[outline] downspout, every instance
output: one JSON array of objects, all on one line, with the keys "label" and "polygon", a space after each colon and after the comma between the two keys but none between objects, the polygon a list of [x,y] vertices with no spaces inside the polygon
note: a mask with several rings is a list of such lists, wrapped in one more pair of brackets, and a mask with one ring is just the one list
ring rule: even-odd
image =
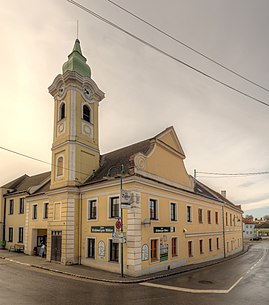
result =
[{"label": "downspout", "polygon": [[223,230],[222,229],[223,233],[223,244],[224,258],[226,258],[226,248],[225,233],[225,229],[224,214],[224,204],[223,202],[222,209],[222,216]]},{"label": "downspout", "polygon": [[80,190],[79,199],[79,261],[79,265],[81,265],[81,254],[82,238],[82,194]]},{"label": "downspout", "polygon": [[6,198],[4,198],[4,211],[3,226],[3,233],[2,240],[5,242],[6,239],[5,238],[6,221]]}]

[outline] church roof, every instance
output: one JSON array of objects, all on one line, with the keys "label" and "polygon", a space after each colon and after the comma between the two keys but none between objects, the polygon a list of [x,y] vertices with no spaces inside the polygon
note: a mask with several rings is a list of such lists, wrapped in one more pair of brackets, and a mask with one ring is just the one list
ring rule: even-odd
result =
[{"label": "church roof", "polygon": [[73,49],[71,53],[68,57],[68,61],[64,63],[62,68],[63,74],[67,71],[74,71],[76,72],[82,76],[86,76],[91,77],[91,70],[89,66],[86,62],[87,60],[83,55],[81,49],[80,42],[77,38],[76,40]]}]

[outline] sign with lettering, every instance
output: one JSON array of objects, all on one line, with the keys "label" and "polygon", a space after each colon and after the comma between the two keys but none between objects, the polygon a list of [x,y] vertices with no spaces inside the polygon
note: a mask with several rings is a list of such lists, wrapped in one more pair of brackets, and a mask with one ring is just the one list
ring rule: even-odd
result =
[{"label": "sign with lettering", "polygon": [[114,232],[114,226],[92,226],[91,228],[91,232],[94,233],[110,233]]},{"label": "sign with lettering", "polygon": [[171,233],[175,232],[175,227],[155,227],[153,228],[154,232],[155,233]]}]

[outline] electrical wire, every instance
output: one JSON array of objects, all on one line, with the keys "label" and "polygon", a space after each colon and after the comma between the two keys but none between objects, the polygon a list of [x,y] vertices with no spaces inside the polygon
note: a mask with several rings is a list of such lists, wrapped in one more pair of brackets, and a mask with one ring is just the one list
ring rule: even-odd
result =
[{"label": "electrical wire", "polygon": [[222,176],[231,177],[236,176],[234,177],[241,176],[246,176],[261,175],[265,175],[269,174],[269,171],[258,172],[254,172],[238,173],[222,173],[212,172],[208,172],[196,171],[197,174],[203,174],[207,175]]},{"label": "electrical wire", "polygon": [[170,34],[159,28],[142,18],[116,3],[116,2],[110,0],[106,0],[109,2],[113,5],[116,6],[125,12],[139,20],[145,24],[146,24],[157,31],[163,34],[174,41],[180,44],[199,55],[212,62],[217,65],[233,74],[250,83],[268,92],[269,92],[269,89],[253,81],[239,73],[213,59],[212,58],[197,50],[180,40],[176,38]]},{"label": "electrical wire", "polygon": [[81,174],[88,176],[89,176],[89,173],[86,173],[74,170],[60,166],[58,166],[52,163],[46,161],[40,160],[42,159],[35,158],[31,156],[24,154],[21,153],[13,150],[8,149],[4,147],[0,146],[0,149],[26,158],[36,161],[46,164],[51,165],[49,166],[57,167],[70,171]]},{"label": "electrical wire", "polygon": [[75,1],[71,0],[65,0],[68,2],[74,5],[95,17],[100,20],[108,24],[124,33],[158,52],[189,68],[214,81],[236,92],[257,102],[265,106],[269,107],[269,104],[268,104],[262,100],[254,97],[236,88],[231,86],[204,72],[186,63],[172,55],[151,44],[148,42],[129,32],[121,27],[110,21],[99,15],[86,7]]}]

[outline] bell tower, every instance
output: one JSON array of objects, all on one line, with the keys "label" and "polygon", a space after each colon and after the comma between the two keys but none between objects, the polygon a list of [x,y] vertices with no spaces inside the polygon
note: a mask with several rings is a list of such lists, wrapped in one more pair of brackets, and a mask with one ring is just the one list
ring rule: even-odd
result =
[{"label": "bell tower", "polygon": [[104,98],[104,94],[98,87],[91,77],[91,70],[89,66],[86,62],[87,60],[83,55],[81,50],[80,41],[76,39],[73,49],[67,60],[63,65],[61,74],[56,77],[49,89],[50,94],[54,97],[54,125],[52,151],[52,160],[51,189],[55,189],[68,186],[75,186],[81,183],[99,167],[99,160],[100,156],[98,134],[98,110],[99,102]]}]

